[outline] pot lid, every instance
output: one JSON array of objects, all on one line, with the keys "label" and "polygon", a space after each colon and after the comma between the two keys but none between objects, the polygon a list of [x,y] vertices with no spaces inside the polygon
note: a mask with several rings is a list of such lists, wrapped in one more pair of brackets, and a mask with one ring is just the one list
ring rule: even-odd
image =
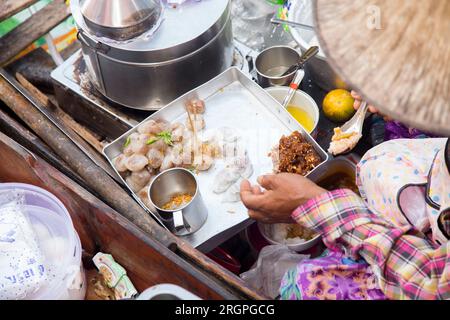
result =
[{"label": "pot lid", "polygon": [[359,91],[364,98],[379,109],[383,113],[412,127],[450,136],[450,43],[448,37],[450,26],[450,0],[422,1],[360,0],[316,0],[315,5],[316,24],[320,42],[331,65],[353,89]]},{"label": "pot lid", "polygon": [[104,55],[122,61],[137,63],[157,63],[179,58],[191,53],[203,47],[217,36],[230,20],[230,0],[190,0],[176,6],[168,4],[166,0],[161,1],[163,8],[160,26],[149,38],[139,37],[122,43],[105,41],[94,34],[87,27],[79,8],[82,0],[71,0],[70,4],[73,16],[79,29],[83,32],[84,38],[93,48],[100,42],[108,47]]},{"label": "pot lid", "polygon": [[133,38],[151,29],[157,24],[162,12],[162,5],[160,0],[80,0],[82,14],[86,24],[92,33],[98,36],[109,38],[116,40],[125,40]]}]

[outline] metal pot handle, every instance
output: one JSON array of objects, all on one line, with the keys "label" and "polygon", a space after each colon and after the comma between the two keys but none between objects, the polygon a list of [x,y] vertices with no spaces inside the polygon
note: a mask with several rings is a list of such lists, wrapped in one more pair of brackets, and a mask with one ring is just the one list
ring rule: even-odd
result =
[{"label": "metal pot handle", "polygon": [[182,210],[178,211],[173,212],[173,217],[174,227],[176,231],[181,231],[179,230],[186,229],[189,233],[191,229],[191,228],[189,224],[185,221]]},{"label": "metal pot handle", "polygon": [[77,35],[77,39],[93,50],[100,53],[107,54],[110,48],[106,45],[101,42],[97,42],[97,41],[91,39],[94,43],[95,41],[95,46],[90,45],[88,41],[85,40],[83,34],[82,36],[83,31],[82,30],[78,30]]}]

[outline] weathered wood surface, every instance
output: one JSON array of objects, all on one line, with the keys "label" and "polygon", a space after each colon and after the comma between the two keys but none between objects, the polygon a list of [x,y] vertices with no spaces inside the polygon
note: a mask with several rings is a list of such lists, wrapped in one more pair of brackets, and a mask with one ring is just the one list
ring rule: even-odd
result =
[{"label": "weathered wood surface", "polygon": [[350,86],[361,93],[366,100],[373,104],[383,113],[410,126],[444,135],[450,135],[450,43],[449,39],[450,23],[450,0],[419,1],[364,0],[314,0],[318,34],[321,44],[329,62]]},{"label": "weathered wood surface", "polygon": [[0,131],[10,137],[14,137],[15,141],[16,141],[26,148],[45,160],[57,169],[63,172],[79,184],[86,188],[87,187],[81,177],[71,170],[65,162],[57,155],[38,137],[27,129],[25,128],[9,115],[1,109],[2,104],[0,101]]},{"label": "weathered wood surface", "polygon": [[[157,284],[170,283],[178,285],[205,299],[235,299],[245,297],[238,291],[231,290],[227,284],[207,275],[147,235],[111,208],[40,159],[35,157],[11,139],[0,133],[0,181],[28,183],[44,188],[59,198],[68,209],[87,255],[91,256],[99,251],[112,254],[117,261],[125,268],[136,288],[140,291]],[[4,165],[6,162],[13,165]]]},{"label": "weathered wood surface", "polygon": [[63,0],[55,0],[49,4],[0,39],[0,67],[6,63],[31,44],[36,40],[47,33],[64,20],[70,15],[70,11]]},{"label": "weathered wood surface", "polygon": [[[57,154],[99,195],[109,204],[150,235],[167,246],[173,247],[175,244],[174,237],[155,222],[143,208],[139,206],[137,202],[132,199],[130,195],[126,192],[104,171],[100,168],[90,159],[69,139],[52,123],[38,110],[32,105],[1,76],[0,79],[0,99],[20,118]],[[5,75],[4,71],[0,70],[1,75]]]},{"label": "weathered wood surface", "polygon": [[[101,153],[102,147],[101,143],[91,134],[80,125],[78,124],[60,108],[51,102],[49,98],[30,83],[18,73],[18,78],[24,88],[28,93],[29,98],[42,109],[39,111],[44,111],[47,116],[51,118],[53,122],[57,124],[58,127],[62,129],[67,136],[92,160],[118,182],[122,184],[121,180]],[[94,148],[90,145],[92,142],[95,146]]]},{"label": "weathered wood surface", "polygon": [[[24,77],[20,73],[16,73],[16,77],[20,84],[34,97],[39,101],[41,105],[47,109],[47,111],[51,112],[55,119],[57,120],[66,127],[72,129],[73,132],[78,135],[82,138],[88,143],[101,155],[103,148],[105,145],[100,141],[98,137],[89,130],[79,124],[71,117],[60,108],[51,102],[49,98],[32,84]],[[102,164],[109,166],[109,163],[106,162],[102,156],[97,156],[93,153],[92,156],[96,156],[96,160],[104,163]]]},{"label": "weathered wood surface", "polygon": [[0,22],[27,8],[38,1],[39,0],[0,0]]}]

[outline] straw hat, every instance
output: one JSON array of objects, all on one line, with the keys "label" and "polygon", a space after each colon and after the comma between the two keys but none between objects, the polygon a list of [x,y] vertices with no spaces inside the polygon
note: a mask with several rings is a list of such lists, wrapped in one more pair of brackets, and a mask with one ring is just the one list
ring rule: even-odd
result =
[{"label": "straw hat", "polygon": [[398,0],[318,0],[315,3],[315,16],[318,36],[322,47],[330,63],[335,69],[352,88],[360,92],[367,101],[375,106],[382,112],[413,127],[450,136],[450,0],[418,1]]}]

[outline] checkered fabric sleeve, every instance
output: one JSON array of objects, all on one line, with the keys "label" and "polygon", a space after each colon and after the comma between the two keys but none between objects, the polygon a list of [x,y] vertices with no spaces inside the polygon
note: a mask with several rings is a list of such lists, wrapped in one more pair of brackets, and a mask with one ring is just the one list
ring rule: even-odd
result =
[{"label": "checkered fabric sleeve", "polygon": [[362,257],[371,266],[378,276],[380,287],[389,299],[450,299],[450,241],[440,246],[435,245],[422,234],[412,227],[407,226],[400,228],[394,226],[380,217],[370,212],[362,199],[350,190],[341,189],[325,193],[309,201],[295,210],[292,216],[296,222],[321,234],[327,247],[334,249],[342,249],[354,257]]}]

